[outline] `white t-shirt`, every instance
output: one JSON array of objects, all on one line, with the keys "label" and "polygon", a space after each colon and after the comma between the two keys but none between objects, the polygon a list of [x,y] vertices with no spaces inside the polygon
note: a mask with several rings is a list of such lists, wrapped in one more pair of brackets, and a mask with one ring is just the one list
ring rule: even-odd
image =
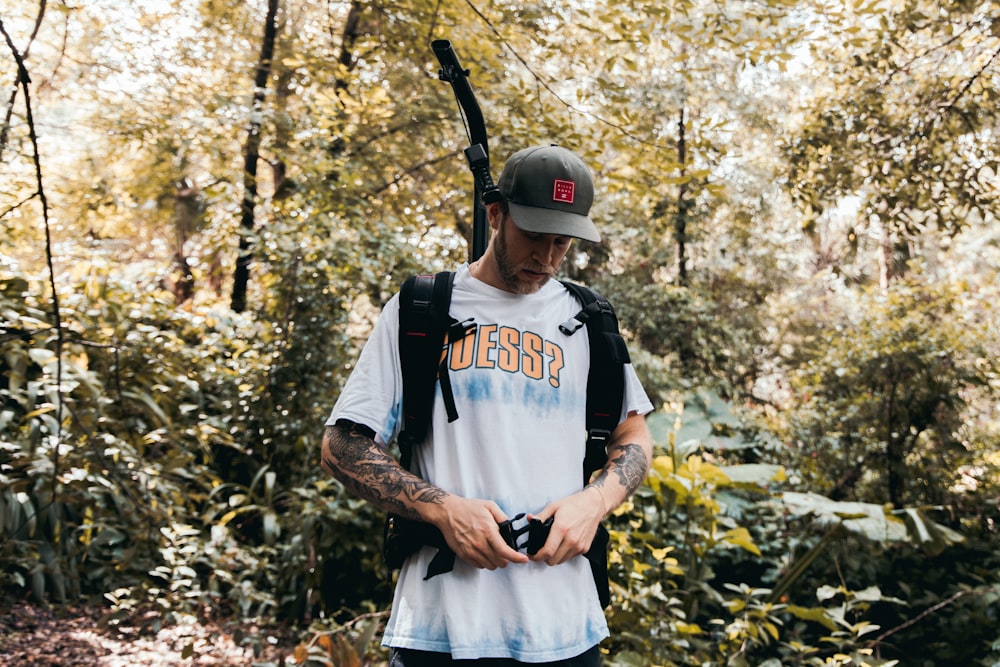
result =
[{"label": "white t-shirt", "polygon": [[[459,418],[449,425],[438,385],[431,427],[432,445],[415,447],[412,468],[425,479],[458,496],[494,500],[510,518],[521,512],[538,513],[550,502],[581,490],[585,438],[585,413],[589,344],[585,328],[568,337],[557,326],[581,310],[580,303],[555,279],[533,295],[519,295],[496,289],[472,277],[465,265],[457,271],[449,313],[458,320],[474,318],[478,331],[449,348],[449,371]],[[423,579],[436,550],[425,546],[404,564],[397,582],[391,615],[382,641],[385,646],[450,653],[454,659],[511,658],[525,662],[551,662],[579,655],[609,635],[587,560],[582,555],[556,567],[540,563],[514,564],[492,571],[473,567],[456,558],[454,571]],[[379,440],[390,443],[400,429],[402,381],[398,353],[398,294],[386,305],[327,423],[343,418],[375,428]],[[627,364],[624,412],[648,413],[653,409],[631,366]]]}]

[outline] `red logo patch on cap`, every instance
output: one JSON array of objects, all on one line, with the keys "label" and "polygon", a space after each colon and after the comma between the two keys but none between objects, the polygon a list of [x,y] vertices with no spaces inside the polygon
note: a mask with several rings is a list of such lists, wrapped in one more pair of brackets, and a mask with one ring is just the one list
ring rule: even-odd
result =
[{"label": "red logo patch on cap", "polygon": [[554,179],[553,197],[553,201],[573,204],[575,195],[575,182],[571,181]]}]

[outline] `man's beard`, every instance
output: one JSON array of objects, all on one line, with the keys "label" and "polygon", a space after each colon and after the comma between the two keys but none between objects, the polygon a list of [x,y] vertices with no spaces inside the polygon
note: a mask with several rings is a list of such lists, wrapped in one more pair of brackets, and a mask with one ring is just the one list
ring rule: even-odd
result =
[{"label": "man's beard", "polygon": [[524,295],[536,293],[547,282],[548,278],[537,282],[521,281],[517,275],[517,269],[511,261],[507,253],[506,234],[506,225],[508,221],[506,217],[502,222],[498,231],[495,246],[495,256],[500,277],[509,290],[515,293]]}]

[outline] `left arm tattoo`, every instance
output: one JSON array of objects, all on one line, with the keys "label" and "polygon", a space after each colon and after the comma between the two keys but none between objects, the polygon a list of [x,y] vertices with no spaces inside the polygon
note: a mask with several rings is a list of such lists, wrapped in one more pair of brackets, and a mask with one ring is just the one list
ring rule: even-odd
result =
[{"label": "left arm tattoo", "polygon": [[640,445],[633,443],[615,444],[609,446],[609,464],[607,470],[617,475],[619,483],[626,489],[626,495],[633,493],[644,480],[648,467],[648,463],[645,453]]},{"label": "left arm tattoo", "polygon": [[644,480],[649,465],[644,450],[640,445],[633,443],[609,445],[609,459],[604,468],[591,484],[603,487],[612,474],[616,475],[620,485],[625,488],[625,497],[631,495]]}]

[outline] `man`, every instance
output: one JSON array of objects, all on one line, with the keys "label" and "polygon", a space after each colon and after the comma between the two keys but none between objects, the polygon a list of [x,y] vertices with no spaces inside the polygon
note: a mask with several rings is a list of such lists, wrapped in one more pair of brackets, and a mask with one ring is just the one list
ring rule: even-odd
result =
[{"label": "man", "polygon": [[[601,520],[625,500],[644,479],[651,459],[651,439],[643,416],[653,409],[630,364],[625,366],[626,384],[621,420],[607,444],[608,462],[582,490],[589,341],[586,335],[565,335],[558,326],[579,312],[581,305],[558,281],[552,280],[575,238],[597,242],[601,238],[589,215],[594,193],[590,171],[574,153],[555,145],[520,150],[508,160],[497,184],[503,199],[487,208],[492,237],[482,258],[457,270],[449,313],[459,320],[475,318],[476,333],[450,346],[450,377],[459,419],[449,423],[440,399],[435,401],[429,438],[413,452],[415,474],[403,469],[385,449],[401,428],[402,383],[399,356],[398,295],[388,302],[327,422],[322,455],[323,467],[353,492],[389,512],[436,525],[457,557],[452,571],[424,578],[435,549],[423,548],[407,560],[400,572],[383,644],[392,648],[390,667],[428,667],[454,664],[598,666],[600,641],[609,634],[586,554]],[[547,541],[533,556],[507,545],[497,525],[522,512],[541,521],[553,519]]]}]

